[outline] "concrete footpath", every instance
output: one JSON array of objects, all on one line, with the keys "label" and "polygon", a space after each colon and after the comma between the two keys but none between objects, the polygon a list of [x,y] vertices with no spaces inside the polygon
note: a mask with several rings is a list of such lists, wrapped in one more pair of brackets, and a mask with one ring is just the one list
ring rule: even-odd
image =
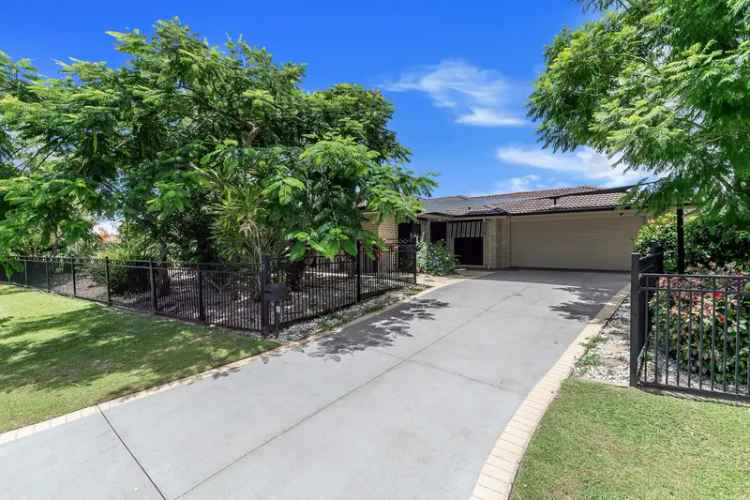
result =
[{"label": "concrete footpath", "polygon": [[132,499],[353,499],[468,499],[487,456],[517,407],[606,301],[627,283],[625,274],[540,271],[505,271],[443,287],[374,317],[296,349],[285,350],[230,371],[104,410],[79,420],[0,445],[0,498],[19,499]]}]

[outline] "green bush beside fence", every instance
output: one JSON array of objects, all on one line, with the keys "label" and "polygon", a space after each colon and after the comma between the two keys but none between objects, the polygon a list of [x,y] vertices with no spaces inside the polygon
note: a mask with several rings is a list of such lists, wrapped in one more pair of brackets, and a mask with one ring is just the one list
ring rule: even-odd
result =
[{"label": "green bush beside fence", "polygon": [[453,273],[456,269],[457,263],[455,256],[447,249],[444,242],[431,243],[426,241],[419,241],[417,245],[417,269],[421,272],[433,275],[445,275]]}]

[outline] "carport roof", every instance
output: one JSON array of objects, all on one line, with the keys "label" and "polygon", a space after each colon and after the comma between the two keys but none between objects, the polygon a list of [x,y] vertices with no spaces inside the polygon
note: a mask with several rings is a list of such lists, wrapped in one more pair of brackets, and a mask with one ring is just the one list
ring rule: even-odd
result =
[{"label": "carport roof", "polygon": [[577,211],[614,209],[619,206],[621,200],[631,186],[604,189],[592,186],[577,186],[579,187],[560,188],[479,196],[453,196],[425,199],[421,200],[423,210],[421,215],[442,215],[452,217],[462,217],[504,215],[522,215]]}]

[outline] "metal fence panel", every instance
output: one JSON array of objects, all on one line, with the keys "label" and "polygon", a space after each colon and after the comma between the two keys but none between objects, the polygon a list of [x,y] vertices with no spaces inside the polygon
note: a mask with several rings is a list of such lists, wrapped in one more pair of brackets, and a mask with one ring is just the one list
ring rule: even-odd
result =
[{"label": "metal fence panel", "polygon": [[645,386],[735,398],[750,398],[750,276],[694,275],[667,274],[636,268],[633,275],[631,314],[631,385]]},{"label": "metal fence panel", "polygon": [[[280,326],[317,317],[351,305],[363,299],[416,282],[416,246],[402,243],[374,249],[372,253],[360,252],[358,257],[340,255],[330,259],[314,255],[295,263],[283,258],[264,259],[262,264],[187,264],[140,261],[119,262],[106,259],[89,259],[54,257],[19,257],[11,263],[12,272],[0,271],[0,281],[46,290],[64,295],[96,301],[138,311],[149,312],[184,320],[214,324],[236,329],[268,332],[272,325]],[[284,284],[287,292],[276,304],[264,303],[263,290],[272,284]]]}]

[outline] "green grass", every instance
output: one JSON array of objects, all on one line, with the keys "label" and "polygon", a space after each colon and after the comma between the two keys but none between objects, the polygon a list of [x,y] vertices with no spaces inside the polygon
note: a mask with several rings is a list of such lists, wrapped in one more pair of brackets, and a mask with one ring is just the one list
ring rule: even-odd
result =
[{"label": "green grass", "polygon": [[750,498],[750,408],[710,402],[703,402],[653,394],[570,378],[563,385],[560,397],[551,406],[531,442],[514,485],[513,498],[517,500],[540,499],[733,499]]},{"label": "green grass", "polygon": [[585,350],[584,354],[576,361],[576,366],[581,372],[585,372],[592,368],[600,365],[602,360],[600,355],[595,350],[598,345],[604,342],[605,339],[600,335],[596,335],[583,344]]},{"label": "green grass", "polygon": [[239,359],[254,355],[278,345],[228,331],[120,311],[84,301],[8,286],[0,286],[0,432],[37,422],[119,396],[200,372]]}]

